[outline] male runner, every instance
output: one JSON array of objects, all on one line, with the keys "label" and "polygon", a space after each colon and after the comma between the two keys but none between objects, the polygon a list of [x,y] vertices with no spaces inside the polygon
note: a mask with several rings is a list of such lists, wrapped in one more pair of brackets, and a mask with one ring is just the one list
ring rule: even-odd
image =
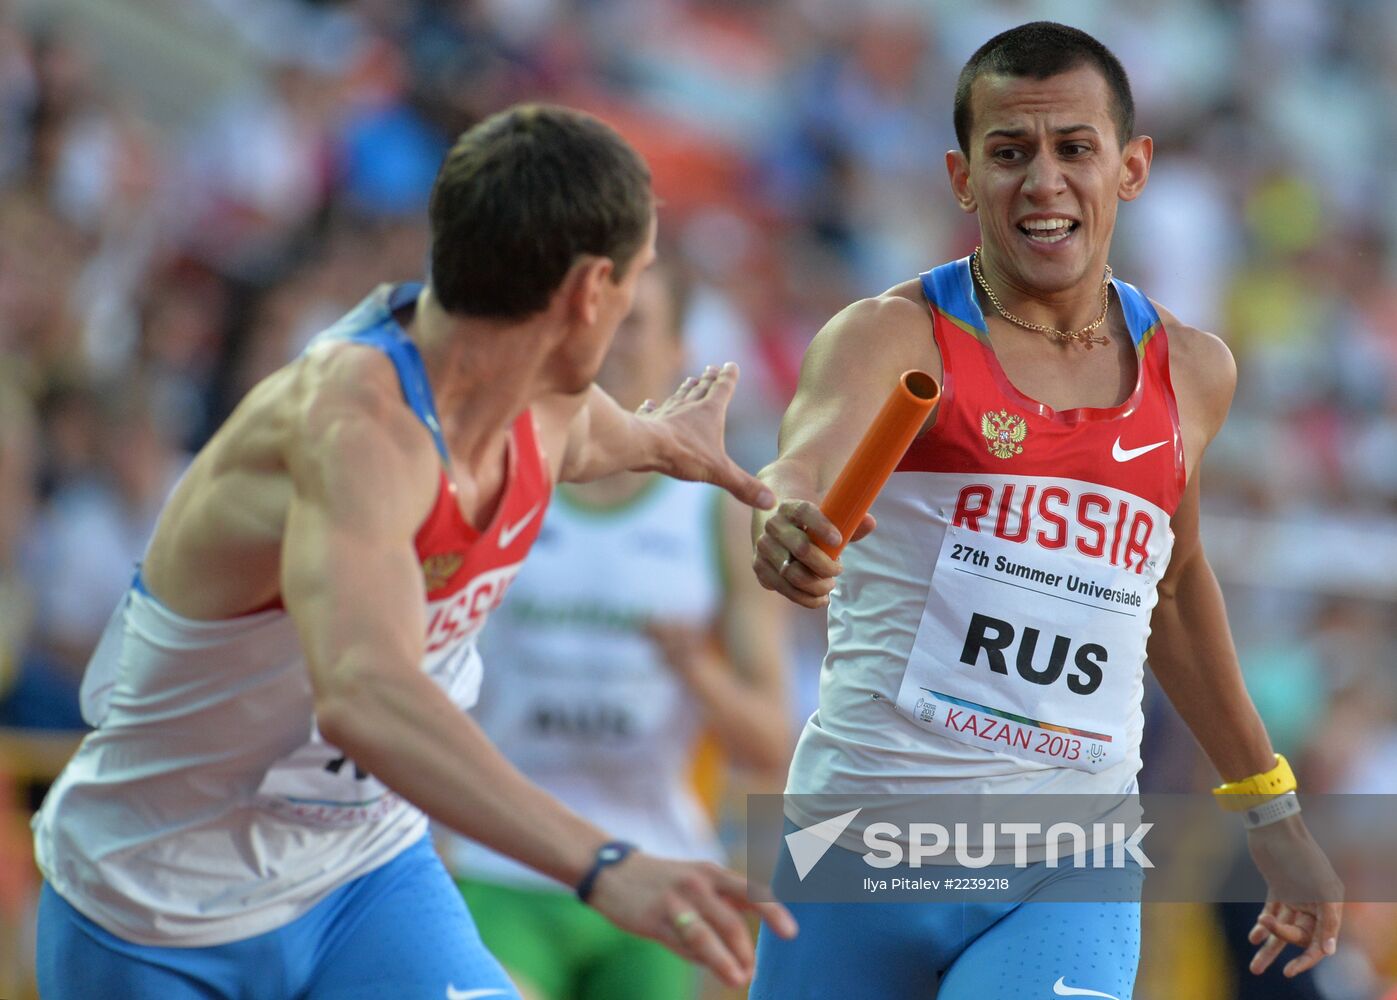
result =
[{"label": "male runner", "polygon": [[[1118,203],[1139,197],[1148,177],[1153,143],[1135,134],[1129,83],[1117,59],[1093,38],[1072,28],[1040,21],[1001,33],[974,54],[961,73],[954,105],[959,149],[946,154],[952,192],[962,209],[979,217],[981,249],[841,311],[813,342],[782,428],[779,458],[761,474],[780,500],[775,512],[756,514],[754,569],[764,585],[807,607],[829,606],[829,642],[819,706],[801,736],[789,776],[788,793],[1124,794],[1134,791],[1140,760],[1142,672],[1146,651],[1161,684],[1225,780],[1275,779],[1278,761],[1241,680],[1219,590],[1198,538],[1198,461],[1225,418],[1235,384],[1235,364],[1221,340],[1187,326],[1110,273],[1107,263]],[[939,981],[940,999],[1131,995],[1138,958],[1139,903],[801,905],[802,937],[790,945],[762,935],[753,997],[927,996]],[[936,374],[944,385],[940,404],[857,533],[840,566],[811,543],[839,537],[817,505],[901,372],[914,367]],[[1274,895],[1288,865],[1302,858],[1329,879],[1322,900],[1339,899],[1336,882],[1297,815],[1250,832],[1251,848],[1273,892],[1253,933],[1260,973],[1289,941],[1306,949],[1284,971],[1297,975],[1334,951],[1340,906]],[[802,828],[817,819],[788,804],[787,818]]]},{"label": "male runner", "polygon": [[[529,783],[499,755],[468,715],[482,677],[474,639],[536,538],[551,485],[638,468],[716,482],[758,505],[771,499],[722,452],[723,415],[737,372],[711,368],[644,416],[629,415],[590,382],[653,254],[655,221],[647,168],[612,130],[580,112],[528,105],[496,115],[463,135],[445,161],[431,197],[431,283],[379,288],[289,365],[258,384],[199,455],[165,507],[141,567],[84,676],[84,712],[95,727],[52,790],[33,825],[45,885],[39,915],[38,977],[46,1000],[86,997],[477,998],[518,996],[479,938],[427,835],[427,815],[574,887],[618,926],[656,938],[736,983],[747,977],[752,953],[742,920],[744,880],[711,864],[668,861],[628,850]],[[794,932],[788,913],[762,908],[784,934]]]},{"label": "male runner", "polygon": [[[712,730],[729,759],[773,776],[790,762],[781,664],[784,601],[763,590],[745,566],[749,547],[747,509],[710,485],[680,482],[651,473],[622,473],[595,482],[558,487],[530,559],[481,637],[481,653],[491,669],[473,714],[497,748],[539,786],[603,829],[618,830],[650,853],[679,858],[720,859],[717,836],[693,786],[694,752],[703,729]],[[443,856],[456,875],[487,947],[502,962],[527,1000],[682,1000],[695,994],[694,968],[657,943],[624,933],[581,904],[570,890],[509,859],[457,837],[448,839]],[[618,330],[596,382],[624,408],[634,409],[671,387],[684,359],[674,283],[661,264],[640,277],[634,306]]]}]

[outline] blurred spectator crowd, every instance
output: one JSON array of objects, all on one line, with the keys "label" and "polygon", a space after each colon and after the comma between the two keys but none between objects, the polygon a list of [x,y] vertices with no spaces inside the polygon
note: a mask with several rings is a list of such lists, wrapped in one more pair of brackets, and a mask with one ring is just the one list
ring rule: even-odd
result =
[{"label": "blurred spectator crowd", "polygon": [[[1062,19],[1096,34],[1122,57],[1135,87],[1140,130],[1155,137],[1156,164],[1144,198],[1122,210],[1113,267],[1189,322],[1224,336],[1238,359],[1241,380],[1231,419],[1204,466],[1206,530],[1252,690],[1276,738],[1314,790],[1397,792],[1397,614],[1397,177],[1384,152],[1397,146],[1397,6],[1375,0],[1001,0],[970,5],[944,0],[366,0],[0,0],[0,726],[80,727],[75,692],[86,658],[133,569],[163,498],[186,461],[252,385],[381,281],[420,278],[426,267],[425,201],[438,161],[456,133],[515,100],[549,100],[588,108],[617,126],[650,160],[660,196],[663,253],[691,279],[686,331],[694,364],[737,359],[745,372],[729,430],[733,452],[753,469],[769,459],[805,344],[840,307],[974,247],[977,228],[949,198],[942,155],[954,145],[950,109],[955,74],[973,49],[997,31],[1032,18]],[[1153,694],[1145,787],[1198,789],[1212,780],[1187,737]],[[1357,950],[1324,995],[1374,997],[1395,977],[1390,934]],[[822,626],[812,617],[794,655],[799,717],[812,708]]]}]

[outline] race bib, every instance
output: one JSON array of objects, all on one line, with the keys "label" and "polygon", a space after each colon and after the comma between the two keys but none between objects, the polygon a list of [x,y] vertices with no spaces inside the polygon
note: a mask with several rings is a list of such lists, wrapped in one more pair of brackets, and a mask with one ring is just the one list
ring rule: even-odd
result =
[{"label": "race bib", "polygon": [[1128,728],[1139,711],[1149,619],[1172,541],[1165,513],[1129,493],[1073,482],[1003,477],[993,486],[972,484],[962,489],[939,551],[926,603],[896,701],[899,711],[921,727],[954,740],[1028,760],[1096,773],[1121,762],[1133,749]]}]

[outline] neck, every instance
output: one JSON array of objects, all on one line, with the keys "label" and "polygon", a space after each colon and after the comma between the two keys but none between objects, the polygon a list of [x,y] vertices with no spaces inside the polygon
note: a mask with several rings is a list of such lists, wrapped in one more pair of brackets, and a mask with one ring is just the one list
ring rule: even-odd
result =
[{"label": "neck", "polygon": [[[1029,324],[1037,324],[1061,331],[1079,331],[1096,322],[1103,312],[1103,306],[1108,300],[1105,290],[1107,267],[1105,260],[1093,261],[1082,278],[1061,289],[1044,289],[1030,286],[1011,271],[999,264],[993,256],[982,249],[977,251],[976,258],[984,282],[993,294],[992,299],[983,287],[977,287],[977,295],[990,299],[988,312],[1003,315],[1010,324],[1017,325],[1006,313]],[[1105,333],[1104,325],[1095,332]],[[994,303],[993,298],[998,298],[998,309]]]},{"label": "neck", "polygon": [[443,432],[453,456],[470,466],[490,460],[517,416],[535,401],[550,392],[545,375],[547,330],[540,321],[506,322],[452,316],[443,311],[427,287],[421,294],[407,331],[421,353]]}]

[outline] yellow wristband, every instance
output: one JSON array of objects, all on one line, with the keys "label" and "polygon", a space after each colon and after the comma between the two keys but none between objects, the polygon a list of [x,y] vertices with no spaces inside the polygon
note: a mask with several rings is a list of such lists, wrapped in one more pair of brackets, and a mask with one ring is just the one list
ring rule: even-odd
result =
[{"label": "yellow wristband", "polygon": [[1276,754],[1276,766],[1270,770],[1236,781],[1226,783],[1213,789],[1213,794],[1217,797],[1219,805],[1225,810],[1239,812],[1252,808],[1261,801],[1296,790],[1298,786],[1293,771],[1283,755]]}]

